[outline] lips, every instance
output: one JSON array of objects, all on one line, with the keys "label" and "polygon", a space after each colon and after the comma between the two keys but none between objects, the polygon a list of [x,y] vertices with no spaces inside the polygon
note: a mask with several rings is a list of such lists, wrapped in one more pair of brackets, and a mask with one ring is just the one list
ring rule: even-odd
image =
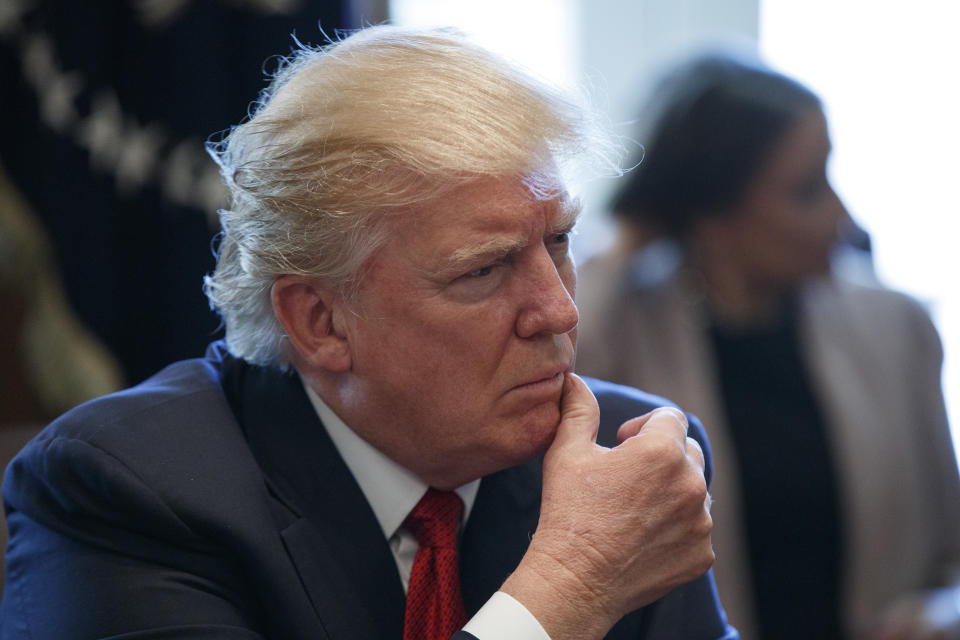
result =
[{"label": "lips", "polygon": [[533,376],[526,381],[514,386],[513,389],[533,389],[538,387],[553,386],[558,383],[562,384],[564,373],[570,369],[568,365],[557,365]]}]

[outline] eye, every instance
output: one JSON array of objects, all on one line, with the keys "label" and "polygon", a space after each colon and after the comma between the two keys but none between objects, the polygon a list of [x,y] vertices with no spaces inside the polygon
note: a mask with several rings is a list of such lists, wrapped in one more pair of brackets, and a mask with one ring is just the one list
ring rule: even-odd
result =
[{"label": "eye", "polygon": [[465,272],[453,280],[446,289],[447,295],[465,303],[483,300],[497,292],[508,277],[509,271],[509,260],[499,260]]},{"label": "eye", "polygon": [[570,250],[572,231],[567,230],[558,233],[554,233],[546,237],[545,242],[546,247],[555,260],[566,259]]},{"label": "eye", "polygon": [[469,278],[481,278],[490,275],[494,269],[495,265],[488,265],[483,267],[473,270],[465,274],[464,277]]}]

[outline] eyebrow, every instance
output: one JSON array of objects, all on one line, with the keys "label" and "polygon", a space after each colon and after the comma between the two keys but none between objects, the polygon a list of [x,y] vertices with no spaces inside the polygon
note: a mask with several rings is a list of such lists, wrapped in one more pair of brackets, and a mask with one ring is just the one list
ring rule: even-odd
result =
[{"label": "eyebrow", "polygon": [[582,200],[578,197],[571,198],[567,197],[561,203],[561,208],[556,224],[551,228],[550,233],[559,233],[571,231],[576,224],[582,211],[583,207]]},{"label": "eyebrow", "polygon": [[451,267],[471,262],[481,257],[492,259],[498,259],[523,248],[526,244],[526,240],[520,233],[515,236],[500,237],[472,246],[458,249],[451,254],[448,259]]},{"label": "eyebrow", "polygon": [[[468,247],[457,249],[448,256],[443,272],[456,271],[473,262],[482,258],[491,261],[496,261],[524,248],[527,244],[526,238],[523,234],[519,233],[513,236],[502,236]],[[555,222],[547,231],[546,235],[553,235],[572,231],[582,210],[582,204],[579,198],[567,198],[560,205],[560,209]]]}]

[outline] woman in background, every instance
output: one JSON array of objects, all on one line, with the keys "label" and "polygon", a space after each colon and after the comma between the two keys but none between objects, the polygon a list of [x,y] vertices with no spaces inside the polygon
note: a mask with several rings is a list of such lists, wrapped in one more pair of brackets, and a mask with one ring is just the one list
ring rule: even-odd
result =
[{"label": "woman in background", "polygon": [[581,315],[577,371],[660,393],[704,420],[719,471],[712,489],[717,583],[726,611],[745,639],[911,639],[960,636],[960,590],[955,588],[960,566],[960,486],[940,385],[942,353],[939,338],[924,309],[901,293],[847,281],[831,268],[841,230],[851,226],[847,212],[828,181],[826,166],[831,147],[821,101],[805,87],[761,65],[723,56],[705,56],[683,66],[664,81],[643,113],[650,125],[641,139],[646,157],[628,176],[612,207],[623,226],[618,247],[583,267],[577,292]]}]

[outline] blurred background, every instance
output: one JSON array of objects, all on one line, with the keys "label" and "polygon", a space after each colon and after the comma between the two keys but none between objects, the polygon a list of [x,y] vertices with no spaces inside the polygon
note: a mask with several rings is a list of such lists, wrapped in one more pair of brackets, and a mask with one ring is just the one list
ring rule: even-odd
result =
[{"label": "blurred background", "polygon": [[[41,0],[0,0],[0,250],[0,424],[40,423],[85,398],[141,380],[171,360],[199,355],[221,330],[201,291],[201,277],[212,268],[217,208],[225,204],[214,164],[204,154],[204,141],[242,119],[280,53],[289,52],[293,34],[304,43],[323,43],[323,34],[387,20],[402,24],[453,25],[557,84],[584,90],[609,118],[616,132],[629,139],[636,108],[662,69],[695,50],[721,45],[758,52],[774,67],[803,81],[824,98],[834,144],[830,178],[854,217],[870,233],[877,275],[883,283],[912,294],[929,308],[946,348],[945,391],[956,440],[960,432],[960,260],[955,242],[960,216],[960,84],[958,80],[960,5],[952,0],[917,0],[911,3],[859,0],[487,0],[99,0],[88,3]],[[613,231],[604,209],[614,181],[600,178],[578,186],[587,207],[574,247],[580,261],[611,244]]]}]

